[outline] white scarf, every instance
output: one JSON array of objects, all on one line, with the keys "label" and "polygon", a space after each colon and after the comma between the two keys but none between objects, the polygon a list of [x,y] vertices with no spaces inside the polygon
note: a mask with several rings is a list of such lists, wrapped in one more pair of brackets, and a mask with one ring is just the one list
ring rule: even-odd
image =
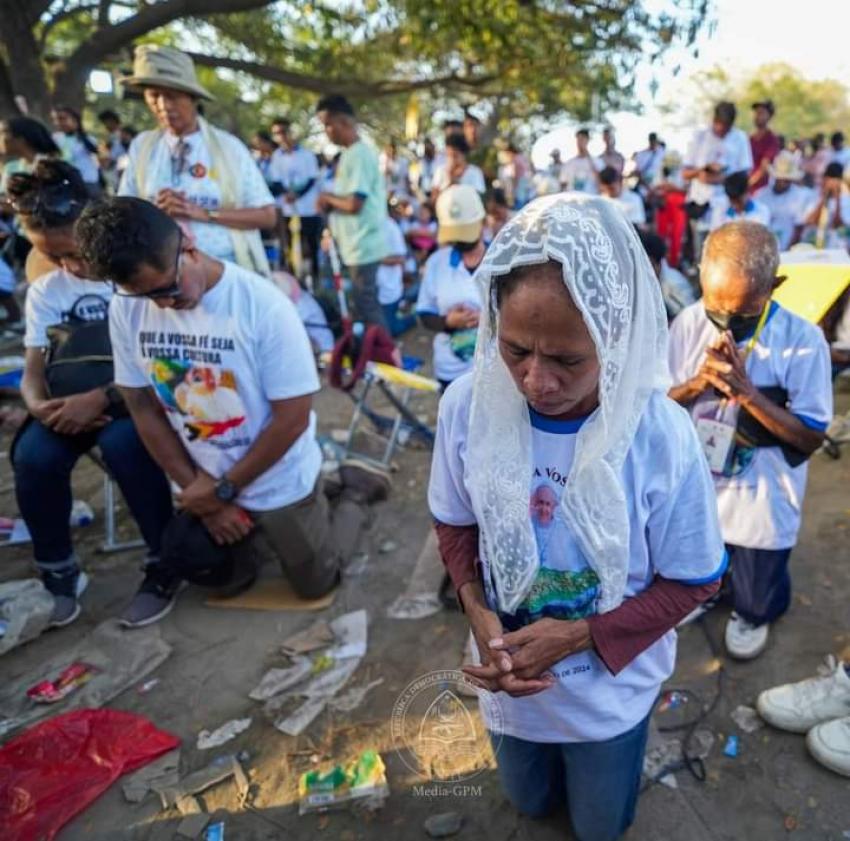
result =
[{"label": "white scarf", "polygon": [[[220,207],[224,209],[238,208],[240,162],[234,158],[231,152],[231,137],[225,132],[208,124],[206,120],[198,116],[199,129],[210,155],[211,163],[209,177],[219,183],[221,191]],[[244,230],[227,227],[234,249],[235,262],[246,269],[268,277],[271,273],[259,230]],[[161,129],[149,133],[142,139],[136,164],[136,182],[141,190],[145,189],[147,169],[157,143],[164,135]]]},{"label": "white scarf", "polygon": [[563,193],[534,200],[503,227],[488,250],[476,276],[485,305],[479,326],[469,427],[466,478],[500,610],[513,614],[527,593],[539,568],[536,540],[528,512],[529,483],[533,467],[532,434],[527,403],[515,385],[498,349],[498,314],[494,300],[498,278],[519,267],[554,260],[563,265],[563,279],[593,339],[600,362],[599,406],[578,432],[573,464],[560,504],[562,515],[601,584],[599,612],[613,610],[623,600],[629,567],[629,516],[621,469],[652,391],[669,388],[666,317],[658,281],[636,233],[615,204],[599,197]]}]

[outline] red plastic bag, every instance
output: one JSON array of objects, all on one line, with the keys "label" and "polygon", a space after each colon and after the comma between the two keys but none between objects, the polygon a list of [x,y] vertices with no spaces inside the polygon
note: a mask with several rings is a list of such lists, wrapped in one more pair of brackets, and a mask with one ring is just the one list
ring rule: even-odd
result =
[{"label": "red plastic bag", "polygon": [[0,824],[3,841],[51,841],[61,827],[93,801],[121,775],[136,770],[179,745],[180,739],[156,728],[149,720],[139,715],[110,709],[83,709],[56,716],[32,727],[11,740],[0,749]]}]

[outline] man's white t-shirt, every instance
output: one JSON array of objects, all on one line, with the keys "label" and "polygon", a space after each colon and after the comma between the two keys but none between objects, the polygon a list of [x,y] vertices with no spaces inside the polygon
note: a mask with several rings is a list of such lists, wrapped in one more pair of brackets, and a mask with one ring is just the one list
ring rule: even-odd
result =
[{"label": "man's white t-shirt", "polygon": [[564,190],[594,194],[599,194],[598,184],[594,173],[602,171],[603,165],[600,160],[589,156],[583,157],[577,156],[570,159],[563,164],[560,175],[560,182]]},{"label": "man's white t-shirt", "polygon": [[646,225],[646,216],[644,204],[640,196],[632,190],[624,188],[619,197],[608,197],[608,200],[618,206],[623,213],[627,221],[633,225]]},{"label": "man's white t-shirt", "polygon": [[641,177],[644,182],[651,185],[654,184],[660,174],[666,150],[664,146],[659,146],[654,150],[649,148],[636,152],[634,157],[635,165],[635,170]]},{"label": "man's white t-shirt", "polygon": [[[726,543],[742,547],[772,550],[791,548],[796,544],[807,477],[807,461],[792,468],[786,460],[781,447],[751,447],[738,438],[723,473],[714,475],[722,532]],[[832,417],[831,369],[829,351],[823,333],[814,325],[771,301],[767,322],[745,364],[750,379],[757,388],[780,387],[787,392],[787,409],[807,426],[824,431]],[[674,384],[681,384],[696,375],[704,360],[706,348],[718,338],[718,330],[706,317],[701,301],[685,309],[672,324],[669,345],[670,368]],[[693,402],[690,412],[695,424],[701,417],[735,425],[738,416],[736,407],[722,407],[720,398],[711,388]]]},{"label": "man's white t-shirt", "polygon": [[[827,226],[824,231],[824,241],[821,247],[829,249],[847,250],[848,246],[847,230],[850,225],[850,194],[843,192],[837,199],[833,196],[826,201],[826,210]],[[813,244],[817,243],[819,232],[820,219],[823,215],[822,211],[820,217],[812,224],[805,225],[801,240]],[[821,196],[813,189],[810,199],[803,212],[803,220],[807,219],[817,208],[821,201]],[[837,209],[839,209],[842,222],[842,226],[836,229],[833,225]]]},{"label": "man's white t-shirt", "polygon": [[[659,393],[651,397],[620,474],[630,513],[630,563],[625,597],[633,596],[646,589],[657,575],[695,585],[715,580],[725,571],[726,557],[718,526],[712,483],[687,414]],[[499,692],[495,697],[501,708],[503,733],[529,741],[553,743],[604,741],[630,730],[649,713],[662,683],[673,673],[677,636],[672,629],[638,656],[614,677],[593,650],[573,654],[550,668],[558,682],[545,692],[519,699]],[[535,583],[514,616],[500,615],[505,628],[512,629],[546,617],[571,621],[596,614],[600,583],[556,505],[569,479],[578,433],[583,421],[557,421],[530,411],[534,463],[529,480],[529,513],[537,540],[540,565]],[[467,444],[473,375],[456,380],[441,399],[429,491],[429,507],[436,520],[459,527],[476,524],[466,479],[477,467],[468,462]],[[479,547],[483,581],[491,608],[495,607],[486,551],[482,541]],[[689,570],[700,570],[698,579],[682,576],[682,558],[689,558]],[[492,727],[486,704],[481,711]]]},{"label": "man's white t-shirt", "polygon": [[[714,164],[720,167],[725,176],[740,171],[751,171],[753,167],[752,153],[749,138],[742,130],[732,127],[723,138],[717,136],[710,127],[696,132],[689,146],[684,161],[684,168],[702,168]],[[723,184],[705,184],[695,178],[691,180],[686,199],[699,204],[707,204],[715,197],[724,195]]]},{"label": "man's white t-shirt", "polygon": [[709,227],[713,230],[729,222],[736,221],[749,221],[759,223],[770,228],[771,216],[769,208],[756,199],[748,198],[745,205],[743,213],[738,213],[732,206],[727,196],[723,194],[712,199],[711,204]]},{"label": "man's white t-shirt", "polygon": [[[114,296],[110,309],[110,330],[114,356],[116,385],[134,388],[152,387],[193,461],[217,479],[243,458],[271,419],[271,402],[316,393],[320,387],[310,343],[295,307],[275,284],[257,282],[259,277],[231,263],[225,263],[223,275],[193,310],[161,309],[145,299]],[[241,492],[237,502],[248,510],[264,511],[284,507],[306,498],[315,486],[321,463],[321,453],[315,437],[315,415],[311,412],[309,425],[280,460]]]},{"label": "man's white t-shirt", "polygon": [[84,321],[99,321],[108,318],[109,305],[113,295],[111,286],[107,283],[79,278],[62,269],[57,269],[39,277],[29,285],[25,303],[26,323],[24,347],[45,348],[51,346],[46,330],[52,326],[77,320]]},{"label": "man's white t-shirt", "polygon": [[442,192],[454,183],[462,185],[472,186],[478,192],[483,195],[486,191],[486,186],[483,173],[480,168],[472,164],[467,164],[466,168],[458,181],[453,181],[446,164],[441,164],[434,172],[432,188]]},{"label": "man's white t-shirt", "polygon": [[270,181],[279,181],[287,192],[299,193],[312,181],[308,190],[293,203],[288,202],[283,194],[277,198],[284,217],[296,215],[305,217],[318,216],[317,200],[320,190],[320,177],[318,160],[315,154],[297,144],[291,151],[281,147],[273,153],[269,170]]},{"label": "man's white t-shirt", "polygon": [[[426,262],[416,306],[417,313],[445,316],[450,309],[465,304],[480,311],[482,304],[477,287],[473,280],[474,273],[464,265],[461,252],[447,245],[431,255]],[[434,376],[441,381],[450,382],[472,369],[477,327],[451,332],[440,332],[435,335],[433,343],[433,362]]]},{"label": "man's white t-shirt", "polygon": [[[202,133],[198,131],[181,139],[187,144],[181,155],[178,137],[163,131],[154,144],[144,168],[145,185],[138,184],[137,171],[141,150],[148,147],[150,132],[143,132],[133,140],[128,153],[128,164],[120,181],[118,195],[139,197],[154,202],[160,190],[171,189],[182,192],[188,200],[208,210],[221,209],[222,192],[218,174],[212,168],[212,160]],[[272,205],[274,200],[260,170],[245,145],[234,136],[221,132],[222,140],[228,144],[228,159],[236,162],[238,169],[233,178],[239,192],[235,206],[239,208],[254,208]],[[179,220],[191,230],[199,250],[221,260],[233,260],[235,256],[231,235],[226,226],[192,220]]]},{"label": "man's white t-shirt", "polygon": [[794,232],[797,227],[803,225],[805,221],[805,211],[810,204],[814,193],[811,189],[793,183],[784,193],[775,193],[772,185],[765,186],[754,194],[754,199],[766,207],[770,213],[770,221],[769,226],[777,238],[779,250],[784,251],[790,247]]},{"label": "man's white t-shirt", "polygon": [[[381,305],[394,304],[401,299],[403,292],[403,265],[382,265],[378,267],[376,280],[378,292],[378,300]],[[387,256],[394,257],[404,257],[407,252],[405,238],[400,226],[395,220],[388,216],[385,220],[386,235],[388,250]]]}]

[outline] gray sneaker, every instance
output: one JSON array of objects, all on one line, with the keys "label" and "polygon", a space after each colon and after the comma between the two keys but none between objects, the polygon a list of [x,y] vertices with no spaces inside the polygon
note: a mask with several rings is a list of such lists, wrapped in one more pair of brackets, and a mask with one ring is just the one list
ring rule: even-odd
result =
[{"label": "gray sneaker", "polygon": [[79,598],[87,587],[88,577],[85,572],[79,571],[62,586],[54,586],[55,590],[49,588],[54,600],[54,607],[48,624],[48,628],[58,628],[68,626],[77,619],[82,611],[79,602]]},{"label": "gray sneaker", "polygon": [[161,576],[148,572],[145,578],[131,602],[118,619],[120,626],[127,628],[139,628],[155,623],[167,615],[173,608],[183,584],[179,579],[167,582],[163,580]]}]

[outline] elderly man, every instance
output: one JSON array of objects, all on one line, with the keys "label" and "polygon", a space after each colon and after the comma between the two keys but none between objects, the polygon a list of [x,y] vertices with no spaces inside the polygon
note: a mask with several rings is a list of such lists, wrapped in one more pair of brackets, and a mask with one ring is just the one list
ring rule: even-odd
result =
[{"label": "elderly man", "polygon": [[787,564],[799,530],[807,473],[807,460],[821,445],[832,411],[829,350],[820,329],[771,301],[779,262],[776,239],[768,229],[758,223],[736,221],[716,229],[707,240],[701,266],[702,300],[684,310],[673,323],[670,340],[670,365],[674,383],[670,396],[690,411],[714,477],[723,536],[729,557],[734,607],[725,635],[728,652],[739,659],[753,659],[766,647],[769,624],[779,618],[790,605],[791,585]]}]

